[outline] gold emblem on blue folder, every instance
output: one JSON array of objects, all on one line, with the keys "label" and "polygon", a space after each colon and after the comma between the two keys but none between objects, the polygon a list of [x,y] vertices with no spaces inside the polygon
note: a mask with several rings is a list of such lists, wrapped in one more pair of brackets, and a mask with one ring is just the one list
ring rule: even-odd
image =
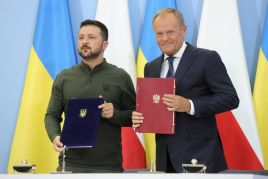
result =
[{"label": "gold emblem on blue folder", "polygon": [[87,109],[80,109],[80,115],[79,113],[80,118],[85,118],[87,114]]}]

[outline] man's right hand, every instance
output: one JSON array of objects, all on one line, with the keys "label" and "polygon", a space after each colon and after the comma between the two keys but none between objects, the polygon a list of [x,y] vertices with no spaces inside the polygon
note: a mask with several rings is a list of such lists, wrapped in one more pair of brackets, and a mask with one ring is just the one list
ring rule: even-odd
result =
[{"label": "man's right hand", "polygon": [[132,127],[135,128],[139,127],[141,123],[143,123],[144,118],[142,114],[143,113],[141,113],[134,111],[132,113],[131,119],[132,117]]},{"label": "man's right hand", "polygon": [[53,141],[53,146],[55,151],[60,152],[62,152],[64,149],[63,143],[60,141],[60,136],[56,136]]}]

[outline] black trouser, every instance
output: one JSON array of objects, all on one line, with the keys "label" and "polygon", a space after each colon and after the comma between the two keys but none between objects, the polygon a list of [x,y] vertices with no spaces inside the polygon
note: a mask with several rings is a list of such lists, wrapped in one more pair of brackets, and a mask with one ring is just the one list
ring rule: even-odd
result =
[{"label": "black trouser", "polygon": [[166,173],[177,173],[172,164],[170,158],[168,150],[167,152],[167,158],[166,169]]}]

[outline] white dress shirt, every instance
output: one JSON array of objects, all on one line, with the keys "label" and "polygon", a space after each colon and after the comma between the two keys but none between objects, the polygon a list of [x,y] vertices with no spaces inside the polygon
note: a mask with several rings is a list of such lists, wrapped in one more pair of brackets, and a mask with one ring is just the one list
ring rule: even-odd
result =
[{"label": "white dress shirt", "polygon": [[[174,57],[173,62],[174,75],[175,75],[180,62],[182,56],[187,46],[187,45],[184,41],[182,45],[182,46],[179,51],[175,54],[172,56]],[[168,72],[169,67],[169,63],[167,59],[169,56],[166,54],[164,54],[164,61],[162,63],[160,77],[162,78],[166,78],[166,76]],[[189,100],[191,107],[189,114],[194,115],[195,113],[193,102],[189,99]]]}]

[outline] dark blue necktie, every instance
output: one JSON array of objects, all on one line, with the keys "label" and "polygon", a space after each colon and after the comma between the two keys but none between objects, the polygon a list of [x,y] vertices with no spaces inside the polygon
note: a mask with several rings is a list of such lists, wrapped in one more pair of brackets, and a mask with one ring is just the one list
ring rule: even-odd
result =
[{"label": "dark blue necktie", "polygon": [[166,60],[168,60],[169,65],[169,69],[167,74],[166,77],[167,78],[173,78],[174,76],[173,60],[175,58],[173,56],[169,56]]}]

